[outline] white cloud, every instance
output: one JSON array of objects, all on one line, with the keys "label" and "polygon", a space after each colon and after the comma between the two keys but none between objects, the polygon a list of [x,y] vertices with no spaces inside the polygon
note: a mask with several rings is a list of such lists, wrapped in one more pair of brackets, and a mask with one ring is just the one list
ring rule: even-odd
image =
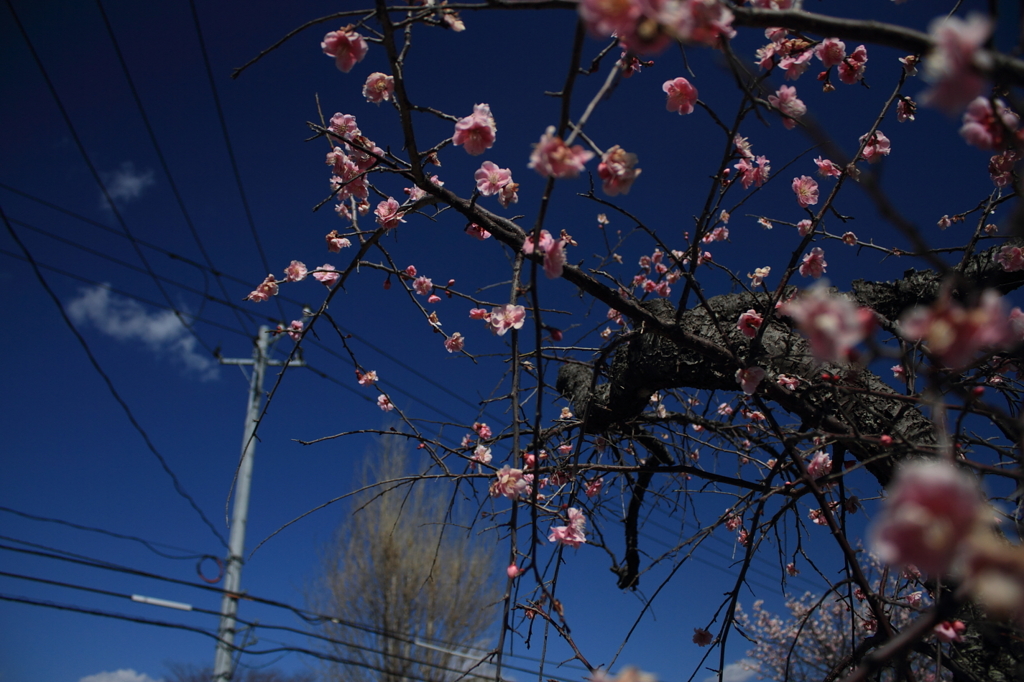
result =
[{"label": "white cloud", "polygon": [[[154,174],[152,170],[141,172],[136,171],[134,164],[130,160],[122,163],[119,169],[110,173],[100,173],[111,199],[125,203],[140,198],[144,190],[155,183]],[[106,198],[101,195],[101,206],[107,206]]]},{"label": "white cloud", "polygon": [[167,355],[182,363],[186,368],[199,374],[202,380],[214,379],[217,375],[217,363],[198,347],[197,341],[174,312],[167,310],[150,312],[136,301],[114,295],[106,287],[97,286],[80,289],[80,297],[71,301],[66,307],[68,314],[76,324],[90,323],[105,334],[121,341],[141,341],[153,351],[162,355]]},{"label": "white cloud", "polygon": [[[751,659],[741,659],[739,661],[726,665],[723,671],[722,682],[745,682],[756,676],[756,662]],[[713,675],[704,679],[704,682],[718,682],[718,675]]]},{"label": "white cloud", "polygon": [[112,672],[103,672],[81,678],[78,682],[161,682],[156,680],[143,673],[138,673],[132,669],[120,669]]}]

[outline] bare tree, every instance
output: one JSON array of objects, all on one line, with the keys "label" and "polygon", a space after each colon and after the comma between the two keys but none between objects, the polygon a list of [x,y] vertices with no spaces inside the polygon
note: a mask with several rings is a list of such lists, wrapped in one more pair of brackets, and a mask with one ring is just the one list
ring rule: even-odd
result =
[{"label": "bare tree", "polygon": [[339,526],[335,540],[326,548],[312,599],[319,611],[337,615],[339,621],[327,627],[331,638],[341,643],[327,645],[336,661],[328,664],[331,679],[397,682],[408,680],[446,681],[458,679],[475,661],[470,649],[484,643],[486,631],[496,622],[495,604],[501,599],[494,545],[468,536],[466,529],[457,525],[458,511],[437,489],[402,482],[411,458],[397,436],[383,436],[363,467],[363,491],[352,498],[352,514]]}]

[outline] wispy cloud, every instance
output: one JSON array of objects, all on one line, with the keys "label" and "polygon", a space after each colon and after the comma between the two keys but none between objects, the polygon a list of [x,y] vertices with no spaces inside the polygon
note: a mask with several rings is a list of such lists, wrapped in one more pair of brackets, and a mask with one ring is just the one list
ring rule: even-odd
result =
[{"label": "wispy cloud", "polygon": [[80,678],[79,682],[160,682],[145,674],[139,673],[132,669],[121,669],[111,672],[103,672]]},{"label": "wispy cloud", "polygon": [[[723,671],[722,682],[745,682],[756,675],[756,662],[751,659],[741,659],[739,661],[726,665]],[[704,682],[717,682],[719,678],[716,674],[704,679]]]},{"label": "wispy cloud", "polygon": [[167,310],[151,312],[136,301],[115,295],[101,286],[80,289],[80,296],[67,304],[67,312],[76,324],[88,323],[107,335],[122,341],[141,341],[157,354],[170,356],[198,375],[204,381],[216,378],[218,371],[217,363],[197,348],[197,341],[174,312]]},{"label": "wispy cloud", "polygon": [[[133,162],[127,161],[122,163],[118,170],[111,172],[102,172],[101,176],[111,200],[126,203],[140,198],[144,190],[155,183],[154,174],[152,170],[140,172],[136,170]],[[100,202],[103,207],[107,206],[106,198],[101,193]]]}]

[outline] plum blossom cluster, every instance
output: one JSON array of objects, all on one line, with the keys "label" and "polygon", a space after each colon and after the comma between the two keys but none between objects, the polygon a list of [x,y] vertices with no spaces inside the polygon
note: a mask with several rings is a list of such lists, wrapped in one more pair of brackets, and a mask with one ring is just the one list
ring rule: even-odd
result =
[{"label": "plum blossom cluster", "polygon": [[510,204],[518,202],[518,183],[513,182],[510,169],[499,167],[491,161],[485,161],[474,175],[478,192],[484,196],[496,195],[503,208],[507,208]]},{"label": "plum blossom cluster", "polygon": [[566,257],[564,249],[567,243],[571,243],[571,239],[564,232],[560,238],[556,239],[546,230],[541,230],[538,241],[531,235],[524,241],[522,249],[526,255],[531,255],[536,252],[543,254],[543,268],[546,276],[553,279],[561,276],[566,262]]},{"label": "plum blossom cluster", "polygon": [[608,196],[616,196],[620,194],[627,194],[636,178],[640,175],[641,169],[634,167],[638,160],[636,155],[626,152],[616,144],[602,155],[602,160],[598,167],[598,174],[602,182],[602,189]]},{"label": "plum blossom cluster", "polygon": [[731,26],[734,16],[721,0],[679,0],[675,2],[648,2],[644,0],[620,0],[614,3],[603,0],[582,0],[579,4],[579,13],[589,32],[597,38],[616,37],[623,48],[639,53],[652,53],[662,50],[673,40],[716,46],[722,37],[731,38],[736,34]]},{"label": "plum blossom cluster", "polygon": [[[666,253],[656,248],[651,255],[644,255],[638,260],[642,272],[635,276],[632,285],[647,294],[652,293],[664,298],[671,294],[671,286],[683,275],[679,270],[671,267],[670,262],[666,262]],[[677,262],[684,265],[689,262],[684,252],[672,250],[672,256]],[[726,230],[718,234],[727,236],[728,232]],[[707,255],[710,260],[710,254]]]},{"label": "plum blossom cluster", "polygon": [[770,95],[768,99],[771,104],[783,117],[783,125],[788,129],[794,129],[801,117],[806,114],[807,110],[806,106],[803,101],[798,98],[795,87],[783,85],[777,91],[774,95]]},{"label": "plum blossom cluster", "polygon": [[587,521],[585,516],[579,508],[572,507],[567,510],[568,520],[568,524],[563,526],[556,526],[552,527],[548,538],[550,542],[556,543],[572,547],[577,548],[586,541],[585,533]]},{"label": "plum blossom cluster", "polygon": [[362,134],[353,115],[337,113],[332,116],[328,128],[328,139],[335,145],[326,157],[326,163],[332,168],[332,176],[330,182],[332,192],[339,202],[334,209],[342,219],[352,220],[352,215],[347,203],[350,198],[355,198],[358,202],[358,212],[365,215],[369,210],[366,176],[379,162],[385,152]]},{"label": "plum blossom cluster", "polygon": [[456,124],[452,141],[455,146],[463,146],[467,153],[474,156],[479,156],[494,145],[496,134],[496,124],[488,103],[475,104],[473,113],[461,119]]},{"label": "plum blossom cluster", "polygon": [[779,308],[779,314],[792,318],[801,332],[807,337],[814,356],[821,362],[844,362],[849,360],[852,349],[869,336],[874,326],[874,315],[869,309],[857,306],[847,298],[834,295],[823,285],[815,285],[795,298],[782,304]]},{"label": "plum blossom cluster", "polygon": [[512,468],[508,465],[505,465],[495,473],[496,480],[490,486],[489,493],[491,497],[504,497],[513,500],[526,497],[530,494],[533,475],[524,473],[522,469]]},{"label": "plum blossom cluster", "polygon": [[899,331],[906,340],[924,342],[929,353],[951,369],[960,369],[968,365],[980,351],[1006,348],[1016,344],[1020,339],[1012,324],[1002,297],[994,290],[987,290],[981,294],[978,304],[970,308],[965,308],[945,294],[930,307],[919,306],[904,314],[899,321]]},{"label": "plum blossom cluster", "polygon": [[990,19],[980,14],[972,14],[965,20],[955,17],[936,17],[929,26],[929,33],[935,45],[924,60],[924,77],[933,86],[920,96],[921,102],[955,115],[982,93],[984,83],[983,72],[989,65],[987,56],[980,49],[991,33],[994,27]]},{"label": "plum blossom cluster", "polygon": [[835,37],[830,37],[816,44],[801,37],[790,38],[787,30],[783,28],[767,28],[764,35],[772,42],[758,49],[755,62],[763,69],[771,70],[777,67],[784,70],[786,79],[795,80],[805,73],[814,57],[818,58],[825,70],[818,75],[818,80],[822,81],[826,92],[833,90],[830,77],[833,68],[837,69],[840,81],[848,85],[856,84],[863,79],[868,59],[866,47],[860,44],[852,53],[847,54],[845,42]]},{"label": "plum blossom cluster", "polygon": [[740,160],[732,167],[737,171],[739,180],[742,182],[744,189],[748,189],[752,185],[759,188],[767,181],[770,171],[770,161],[764,156],[754,156],[750,144],[746,139],[737,135],[734,139],[735,152],[740,156]]},{"label": "plum blossom cluster", "polygon": [[1007,107],[1003,100],[996,98],[994,111],[992,101],[985,97],[976,97],[967,107],[962,119],[963,124],[959,132],[967,143],[984,150],[1002,151],[1019,143],[1024,135],[1024,131],[1018,130],[1020,122],[1019,116]]},{"label": "plum blossom cluster", "polygon": [[578,177],[579,173],[584,169],[584,165],[594,157],[594,153],[585,149],[580,145],[568,146],[562,138],[555,135],[556,130],[554,126],[549,126],[538,143],[534,147],[528,167],[534,169],[542,176],[562,179]]},{"label": "plum blossom cluster", "polygon": [[525,307],[519,305],[508,304],[500,307],[494,307],[491,311],[481,308],[470,309],[470,319],[485,320],[492,333],[502,336],[511,329],[521,329],[526,319]]}]

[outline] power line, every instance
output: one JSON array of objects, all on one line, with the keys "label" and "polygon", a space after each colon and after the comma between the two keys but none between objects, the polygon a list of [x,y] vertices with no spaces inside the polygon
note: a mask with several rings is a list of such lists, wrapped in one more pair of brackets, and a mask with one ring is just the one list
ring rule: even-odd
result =
[{"label": "power line", "polygon": [[[176,629],[195,633],[217,639],[217,634],[204,629],[177,623],[121,614],[67,604],[63,604],[0,593],[0,600],[114,619],[172,629]],[[299,647],[283,646],[275,649],[257,650],[234,647],[235,651],[249,655],[265,655],[283,652],[301,653],[321,659],[364,668],[383,673],[389,672],[378,667],[365,663]],[[435,682],[428,679],[405,673],[404,678],[418,682]]]},{"label": "power line", "polygon": [[[85,164],[94,180],[100,188],[108,206],[125,235],[130,237],[136,254],[169,305],[173,306],[171,299],[153,270],[141,249],[135,241],[127,224],[113,200],[97,169],[90,158],[80,137],[48,73],[25,28],[17,14],[10,0],[5,1],[14,19],[19,31],[35,62]],[[194,338],[213,356],[213,350],[185,322],[179,314],[178,319]]]},{"label": "power line", "polygon": [[[208,267],[157,245],[125,234],[104,224],[2,183],[1,188],[74,218],[104,230],[119,237],[157,251],[175,260],[179,260],[196,268],[243,285],[247,287],[252,287],[252,282]],[[428,376],[349,329],[339,324],[338,328],[345,334],[397,366],[431,385],[457,401],[477,411],[481,410],[480,405],[471,401],[438,381]],[[344,355],[316,339],[310,338],[306,341],[341,360],[349,360]],[[303,302],[280,293],[276,298],[301,307]],[[238,305],[231,302],[218,299],[205,293],[201,293],[206,299],[228,306]],[[283,318],[276,319],[269,316],[252,316],[274,323],[283,322]],[[89,249],[73,241],[60,237],[64,241],[77,248]],[[161,279],[187,290],[191,288],[166,278]],[[500,419],[495,414],[481,413],[491,419]],[[420,403],[426,405],[431,404],[414,397]],[[29,228],[48,234],[40,228]]]},{"label": "power line", "polygon": [[[180,560],[203,559],[208,557],[217,559],[211,555],[143,539],[136,536],[128,535],[96,527],[89,526],[56,518],[40,516],[6,507],[0,505],[0,511],[35,521],[60,525],[75,529],[104,535],[118,539],[129,540],[141,544],[154,553],[167,559]],[[181,555],[172,555],[158,550],[157,545],[182,552],[192,552],[191,554]]]},{"label": "power line", "polygon": [[[220,100],[215,79],[203,36],[199,16],[194,0],[189,0],[190,7],[203,61],[208,78],[218,119],[233,173],[251,233],[265,270],[270,273],[271,269],[254,221],[252,213],[240,174],[238,164],[230,137],[229,130]],[[277,299],[277,306],[283,319],[285,316],[281,302]]]},{"label": "power line", "polygon": [[[143,303],[152,307],[171,311],[188,317],[195,322],[200,322],[235,334],[244,335],[240,330],[190,313],[183,312],[165,304],[159,303],[114,287],[109,284],[81,276],[51,265],[35,261],[35,265],[42,270],[47,270],[108,291],[117,295]],[[34,262],[22,255],[0,248],[0,254],[30,263]],[[17,223],[21,225],[20,221],[9,221],[13,224]]]},{"label": "power line", "polygon": [[[123,566],[21,540],[0,535],[0,539],[27,545],[38,549],[28,549],[0,544],[0,551],[9,551],[86,566],[199,589],[223,595],[225,591],[220,588],[169,577]],[[434,638],[417,636],[408,636],[361,623],[304,609],[282,602],[258,597],[246,592],[242,597],[244,600],[289,611],[307,623],[323,625],[328,624],[339,625],[408,644],[422,646],[423,641],[449,647],[458,647],[471,651],[488,652],[485,648],[463,645]],[[554,665],[559,663],[532,657],[508,653],[508,657]],[[519,668],[512,668],[525,672],[536,672]],[[218,616],[220,612],[209,612]],[[333,640],[339,643],[345,643],[338,640]]]},{"label": "power line", "polygon": [[226,547],[227,542],[190,495],[185,490],[178,478],[135,417],[130,408],[117,391],[108,375],[104,371],[82,335],[77,329],[69,317],[60,300],[48,284],[27,248],[18,236],[0,205],[0,217],[14,240],[24,253],[38,280],[57,308],[63,320],[84,350],[93,367],[103,380],[111,394],[122,408],[132,425],[140,435],[150,451],[157,459],[164,471],[171,479],[175,489],[181,497],[186,500],[219,541]]},{"label": "power line", "polygon": [[[186,208],[183,198],[173,177],[168,164],[131,75],[125,59],[101,0],[95,0],[128,85],[160,163],[179,208],[199,250],[211,271],[215,270],[211,259],[202,242],[191,217]],[[243,330],[250,336],[245,320],[241,313],[236,309],[235,314]],[[226,288],[220,276],[214,275],[225,299],[229,298]]]}]

